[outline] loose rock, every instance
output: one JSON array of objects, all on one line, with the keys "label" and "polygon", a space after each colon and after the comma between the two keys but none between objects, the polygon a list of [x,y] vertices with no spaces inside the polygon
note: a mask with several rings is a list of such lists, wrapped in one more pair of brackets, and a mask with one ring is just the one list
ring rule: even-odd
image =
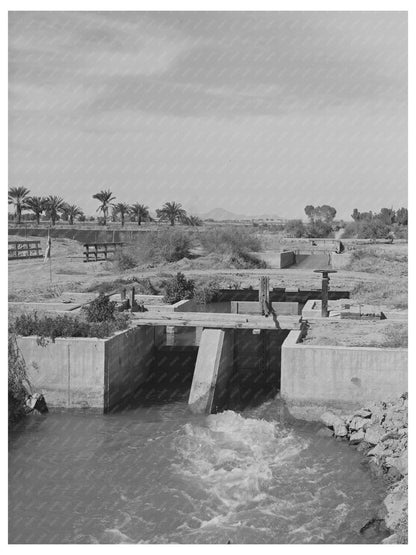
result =
[{"label": "loose rock", "polygon": [[373,425],[368,428],[367,429],[365,433],[365,440],[369,443],[375,445],[380,442],[385,433],[385,430],[379,425]]},{"label": "loose rock", "polygon": [[364,440],[365,434],[366,433],[362,430],[358,430],[360,431],[353,432],[350,437],[350,443],[353,444],[357,444]]}]

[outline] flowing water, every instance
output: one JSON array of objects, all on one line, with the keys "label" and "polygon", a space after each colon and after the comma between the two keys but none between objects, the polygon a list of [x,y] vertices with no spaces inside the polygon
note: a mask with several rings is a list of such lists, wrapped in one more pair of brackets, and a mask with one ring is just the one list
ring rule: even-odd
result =
[{"label": "flowing water", "polygon": [[[9,543],[228,543],[366,543],[359,530],[376,512],[383,498],[384,488],[361,464],[361,456],[346,444],[318,436],[315,424],[281,423],[279,401],[268,402],[257,408],[238,413],[230,411],[206,417],[190,415],[185,401],[149,406],[105,416],[85,413],[55,413],[27,418],[10,433],[9,460]],[[370,542],[377,543],[382,538],[373,537]]]}]

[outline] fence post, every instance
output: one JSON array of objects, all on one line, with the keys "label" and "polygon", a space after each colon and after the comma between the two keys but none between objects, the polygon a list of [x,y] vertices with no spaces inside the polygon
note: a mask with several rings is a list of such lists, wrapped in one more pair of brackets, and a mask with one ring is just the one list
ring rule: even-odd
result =
[{"label": "fence post", "polygon": [[260,310],[261,314],[265,315],[269,315],[269,288],[270,284],[269,277],[263,275],[260,279],[259,296],[259,300]]}]

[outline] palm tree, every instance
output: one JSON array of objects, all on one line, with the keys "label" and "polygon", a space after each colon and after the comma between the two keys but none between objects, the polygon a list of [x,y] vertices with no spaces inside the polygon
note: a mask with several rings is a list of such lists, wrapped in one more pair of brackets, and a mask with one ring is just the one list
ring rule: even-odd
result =
[{"label": "palm tree", "polygon": [[115,222],[117,221],[117,217],[118,211],[117,213],[116,205],[112,205],[111,216],[111,222]]},{"label": "palm tree", "polygon": [[103,212],[104,224],[105,226],[107,223],[107,218],[109,206],[111,206],[113,201],[116,197],[112,196],[112,192],[109,190],[103,190],[93,196],[92,198],[99,200],[101,204],[97,210],[97,212],[99,211]]},{"label": "palm tree", "polygon": [[114,206],[115,212],[115,214],[120,214],[121,221],[121,225],[124,226],[125,222],[125,217],[128,213],[130,209],[130,206],[126,203],[120,202],[122,203],[119,203]]},{"label": "palm tree", "polygon": [[65,206],[66,204],[62,198],[57,196],[49,195],[45,200],[45,209],[48,216],[50,217],[52,225],[56,225],[55,224],[58,218],[60,212],[64,211]]},{"label": "palm tree", "polygon": [[76,205],[72,205],[65,203],[62,209],[62,211],[67,217],[70,225],[73,225],[74,221],[75,218],[83,215],[83,212],[81,208]]},{"label": "palm tree", "polygon": [[186,217],[186,211],[182,207],[181,203],[171,202],[166,202],[161,209],[157,210],[158,217],[163,220],[169,220],[171,226],[175,226],[175,221],[183,221]]},{"label": "palm tree", "polygon": [[25,201],[25,207],[30,210],[35,214],[37,225],[41,224],[40,223],[40,217],[45,209],[45,204],[46,200],[44,197],[34,196],[30,196]]},{"label": "palm tree", "polygon": [[15,207],[15,216],[19,225],[21,222],[21,218],[22,210],[26,208],[26,200],[30,192],[26,187],[18,186],[20,187],[10,187],[8,194],[8,204],[13,204]]},{"label": "palm tree", "polygon": [[149,219],[149,211],[148,207],[142,204],[136,203],[130,207],[130,211],[132,215],[136,218],[139,226],[140,226],[142,221],[145,220]]},{"label": "palm tree", "polygon": [[197,216],[191,215],[190,215],[185,218],[184,223],[191,226],[202,226],[203,224],[202,220]]}]

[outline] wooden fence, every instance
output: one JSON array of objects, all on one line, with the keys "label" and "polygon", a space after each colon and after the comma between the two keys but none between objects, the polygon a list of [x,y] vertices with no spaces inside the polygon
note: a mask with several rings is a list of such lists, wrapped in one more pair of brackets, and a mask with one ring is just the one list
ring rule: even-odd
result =
[{"label": "wooden fence", "polygon": [[99,243],[85,243],[84,246],[84,262],[92,262],[107,260],[109,255],[114,255],[117,249],[122,247],[125,244],[122,242],[103,242]]},{"label": "wooden fence", "polygon": [[44,256],[41,253],[40,241],[8,241],[8,260],[41,258]]}]

